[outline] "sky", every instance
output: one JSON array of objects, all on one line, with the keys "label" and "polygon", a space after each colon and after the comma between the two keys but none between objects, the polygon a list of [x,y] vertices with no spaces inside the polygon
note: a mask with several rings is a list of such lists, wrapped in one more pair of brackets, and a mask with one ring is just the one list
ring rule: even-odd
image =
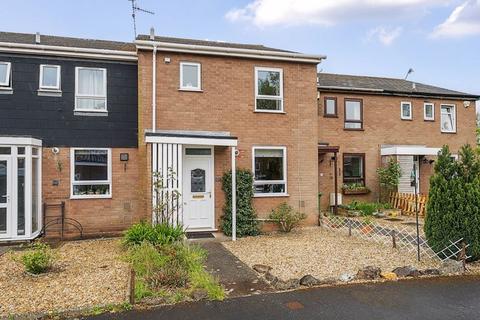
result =
[{"label": "sky", "polygon": [[[326,72],[403,78],[410,67],[415,71],[409,76],[410,80],[480,95],[480,0],[189,0],[137,0],[137,6],[155,12],[154,16],[137,12],[137,31],[147,35],[151,26],[158,35],[258,44],[306,53],[327,55],[327,59],[318,66],[319,70]],[[131,2],[127,0],[14,0],[0,0],[0,31],[23,32],[89,38],[129,41],[134,39],[131,15]]]}]

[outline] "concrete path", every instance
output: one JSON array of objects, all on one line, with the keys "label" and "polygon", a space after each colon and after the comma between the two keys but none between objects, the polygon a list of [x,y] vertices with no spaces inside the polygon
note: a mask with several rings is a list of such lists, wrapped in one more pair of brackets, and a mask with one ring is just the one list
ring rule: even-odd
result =
[{"label": "concrete path", "polygon": [[364,285],[350,285],[338,287],[320,288],[274,294],[274,293],[231,299],[221,302],[202,302],[162,307],[157,309],[142,311],[132,311],[122,314],[113,314],[99,316],[91,319],[98,319],[151,320],[155,319],[182,320],[217,319],[241,320],[246,319],[250,320],[259,319],[265,320],[300,319],[381,320],[427,320],[432,319],[439,320],[480,319],[480,277],[466,277],[462,278],[436,278]]},{"label": "concrete path", "polygon": [[272,288],[261,278],[257,276],[257,273],[237,258],[220,243],[216,241],[207,241],[197,243],[208,251],[208,257],[206,263],[207,270],[218,279],[220,283],[224,286],[229,298],[234,297],[239,297],[254,294],[258,294],[272,291]]}]

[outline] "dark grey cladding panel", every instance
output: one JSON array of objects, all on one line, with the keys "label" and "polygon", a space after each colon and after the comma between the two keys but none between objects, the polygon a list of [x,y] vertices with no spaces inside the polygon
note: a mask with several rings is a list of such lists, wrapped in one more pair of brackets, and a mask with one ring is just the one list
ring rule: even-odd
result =
[{"label": "dark grey cladding panel", "polygon": [[[9,55],[0,53],[0,61],[12,62],[12,80],[13,94],[0,94],[0,135],[28,135],[42,139],[45,146],[86,147],[136,147],[138,142],[137,135],[138,127],[137,114],[137,67],[136,63],[106,62],[70,59],[47,57],[43,58],[23,55]],[[98,116],[79,115],[74,112],[75,70],[76,66],[107,68],[107,101],[108,115]],[[62,97],[39,96],[37,91],[39,86],[39,64],[53,64],[61,66],[61,81]]]}]

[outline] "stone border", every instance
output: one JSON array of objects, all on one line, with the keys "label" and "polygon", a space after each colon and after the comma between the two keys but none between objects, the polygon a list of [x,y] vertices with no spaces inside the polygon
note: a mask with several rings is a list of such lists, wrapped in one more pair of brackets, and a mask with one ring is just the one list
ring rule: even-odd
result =
[{"label": "stone border", "polygon": [[466,272],[462,261],[448,260],[443,263],[439,269],[429,269],[419,270],[412,266],[406,266],[398,267],[389,272],[383,272],[379,267],[369,266],[359,270],[356,274],[344,273],[337,278],[333,277],[322,279],[318,279],[309,274],[305,275],[299,279],[295,278],[287,280],[282,280],[271,273],[272,267],[266,265],[258,264],[253,265],[252,269],[258,273],[275,289],[279,291],[293,290],[302,287],[314,287],[326,285],[332,285],[351,282],[355,280],[362,281],[376,281],[380,280],[389,281],[396,281],[403,278],[415,278],[423,276],[431,277],[436,276],[462,275]]}]

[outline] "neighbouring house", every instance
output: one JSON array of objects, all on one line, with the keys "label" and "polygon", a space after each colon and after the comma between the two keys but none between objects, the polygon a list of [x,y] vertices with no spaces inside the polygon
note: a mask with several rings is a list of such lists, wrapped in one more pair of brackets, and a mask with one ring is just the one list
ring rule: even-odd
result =
[{"label": "neighbouring house", "polygon": [[[400,79],[318,73],[318,100],[319,176],[319,190],[324,196],[320,205],[324,210],[334,205],[335,175],[335,161],[337,165],[337,191],[342,193],[342,188],[350,186],[352,190],[343,191],[343,203],[353,200],[376,201],[379,196],[379,184],[376,170],[387,162],[388,158],[392,157],[398,161],[402,170],[398,192],[414,193],[415,185],[411,183],[411,174],[415,167],[417,179],[417,192],[428,195],[429,181],[437,154],[441,147],[447,143],[454,155],[465,143],[474,145],[476,141],[476,127],[475,102],[479,96],[464,93]],[[371,192],[360,187],[366,186]]]},{"label": "neighbouring house", "polygon": [[[117,233],[138,220],[144,209],[139,197],[137,178],[140,174],[138,158],[137,81],[137,59],[135,45],[128,43],[47,36],[36,34],[25,34],[0,32],[0,240],[19,240],[32,239],[39,235],[44,224],[43,214],[55,219],[61,216],[61,202],[64,202],[65,215],[81,224],[87,234]],[[128,161],[122,161],[122,157],[127,157]]]}]

